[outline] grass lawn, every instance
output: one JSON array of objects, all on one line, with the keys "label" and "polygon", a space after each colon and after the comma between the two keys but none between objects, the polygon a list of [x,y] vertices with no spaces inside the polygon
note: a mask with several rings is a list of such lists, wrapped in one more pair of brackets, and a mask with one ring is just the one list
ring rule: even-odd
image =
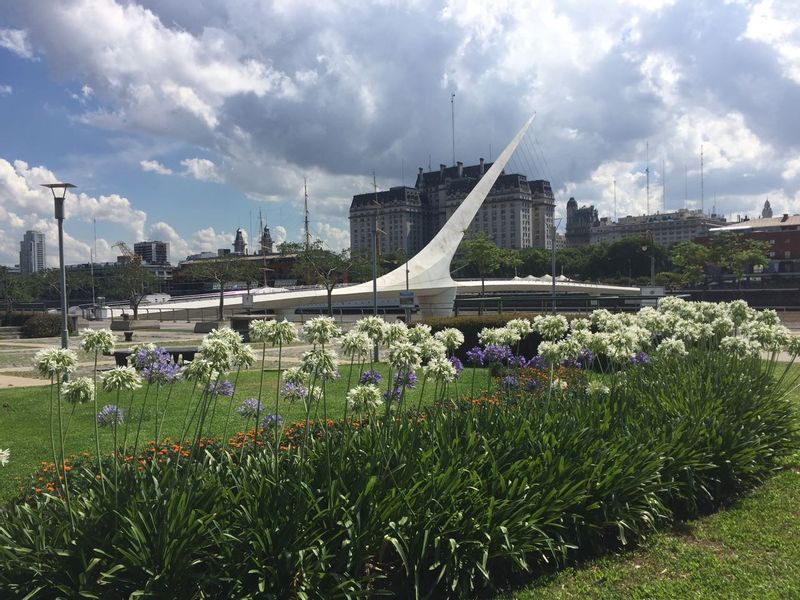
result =
[{"label": "grass lawn", "polygon": [[[11,448],[11,460],[7,466],[0,469],[0,501],[14,497],[18,488],[17,476],[24,481],[45,461],[53,462],[49,431],[50,387],[35,387],[0,390],[0,448]],[[153,385],[145,398],[146,388],[141,388],[134,395],[131,409],[131,393],[121,393],[119,402],[127,421],[130,413],[128,438],[131,446],[141,414],[142,430],[139,444],[155,438],[156,389]],[[160,437],[179,438],[192,393],[193,383],[181,382],[174,385],[171,396],[167,402],[167,387],[163,388],[158,398],[160,412],[167,405]],[[85,451],[95,454],[94,422],[95,414],[93,404],[85,404],[76,407],[69,426],[65,447],[66,455],[77,455]],[[245,428],[245,420],[234,411],[245,398],[257,397],[260,383],[260,371],[254,370],[240,373],[232,405],[228,437]],[[328,384],[328,417],[335,419],[343,417],[348,382],[349,364],[341,367],[342,378],[338,381]],[[231,399],[219,396],[213,418],[208,421],[204,429],[206,437],[222,436]],[[274,413],[277,371],[265,371],[261,397],[266,413]],[[303,403],[291,403],[280,400],[278,412],[288,424],[305,418]],[[102,453],[109,453],[113,446],[112,427],[100,428]],[[101,392],[98,398],[98,408],[108,404],[117,404],[117,393]],[[421,391],[421,376],[416,390],[407,390],[407,402],[417,404]],[[470,369],[465,369],[461,379],[462,390],[469,387],[472,375]],[[433,396],[434,386],[429,384],[424,391],[424,401],[428,403]],[[71,406],[62,404],[64,424],[70,419]],[[361,371],[355,366],[350,386],[356,384]],[[377,369],[385,376],[382,385],[386,384],[387,367],[381,364]],[[485,371],[479,369],[477,382],[485,383]],[[118,438],[121,442],[125,425],[118,427]],[[236,375],[231,373],[229,380],[234,383]],[[199,399],[199,390],[194,396]]]},{"label": "grass lawn", "polygon": [[[624,598],[641,599],[710,598],[727,599],[783,599],[800,597],[800,469],[796,466],[780,473],[733,505],[712,515],[687,523],[680,523],[670,531],[654,535],[645,545],[635,551],[602,559],[543,578],[529,588],[501,597],[507,600],[590,598],[601,599]],[[795,455],[795,465],[800,464],[800,455]]]}]

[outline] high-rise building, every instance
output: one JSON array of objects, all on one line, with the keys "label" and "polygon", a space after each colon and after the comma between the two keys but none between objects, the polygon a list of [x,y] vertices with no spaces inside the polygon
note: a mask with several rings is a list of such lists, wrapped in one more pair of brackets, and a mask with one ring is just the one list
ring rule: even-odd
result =
[{"label": "high-rise building", "polygon": [[24,275],[28,275],[47,268],[46,265],[46,258],[45,237],[42,232],[29,230],[25,232],[23,239],[20,243],[20,260],[19,258],[20,273]]},{"label": "high-rise building", "polygon": [[169,243],[160,241],[143,241],[134,243],[134,254],[141,257],[142,263],[153,265],[169,265]]},{"label": "high-rise building", "polygon": [[[425,246],[458,208],[492,164],[481,159],[478,165],[465,166],[460,161],[453,167],[440,166],[439,170],[424,172],[421,167],[414,187],[398,186],[382,192],[354,195],[350,210],[351,250],[353,254],[370,252],[373,228],[377,225],[379,252],[400,251],[412,256]],[[549,182],[543,180],[529,181],[524,175],[501,173],[470,225],[469,230],[483,232],[492,237],[498,246],[506,248],[549,247],[552,234],[554,199]]]},{"label": "high-rise building", "polygon": [[767,199],[764,204],[763,207],[761,216],[765,219],[773,217],[773,213],[769,200]]},{"label": "high-rise building", "polygon": [[567,210],[565,234],[565,242],[567,247],[573,247],[584,246],[590,244],[591,238],[591,228],[599,224],[598,214],[593,205],[578,208],[578,204],[574,197],[571,197],[567,203]]}]

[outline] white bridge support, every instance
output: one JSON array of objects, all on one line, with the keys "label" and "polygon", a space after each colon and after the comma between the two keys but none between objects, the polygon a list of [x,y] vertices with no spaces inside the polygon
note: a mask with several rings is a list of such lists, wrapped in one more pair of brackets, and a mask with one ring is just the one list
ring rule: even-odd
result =
[{"label": "white bridge support", "polygon": [[[458,291],[464,293],[474,290],[476,282],[456,282],[450,275],[451,262],[467,229],[499,176],[533,122],[532,116],[519,131],[433,239],[404,265],[377,279],[377,293],[379,298],[399,298],[399,292],[408,289],[414,291],[422,316],[452,315],[454,300]],[[327,292],[323,289],[280,292],[253,291],[253,310],[273,310],[278,317],[293,315],[296,308],[311,304],[323,304],[327,302]],[[193,311],[212,308],[218,306],[218,297],[199,300],[183,301],[179,300],[148,308],[146,318],[179,318]],[[487,282],[486,291],[548,292],[552,290],[552,279],[548,278],[520,279]],[[639,294],[641,289],[630,287],[599,286],[556,279],[556,293],[625,294]],[[332,299],[335,303],[373,299],[373,281],[365,283],[333,289]],[[242,296],[226,297],[225,308],[241,306]]]}]

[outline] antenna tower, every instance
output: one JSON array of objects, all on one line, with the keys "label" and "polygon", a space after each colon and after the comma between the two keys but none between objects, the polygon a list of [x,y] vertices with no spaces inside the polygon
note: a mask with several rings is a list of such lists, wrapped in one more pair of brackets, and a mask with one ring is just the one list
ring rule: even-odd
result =
[{"label": "antenna tower", "polygon": [[310,241],[309,218],[308,202],[307,185],[307,181],[304,176],[304,219],[305,241],[305,248],[307,251],[310,247]]},{"label": "antenna tower", "polygon": [[646,144],[646,199],[646,214],[649,215],[651,210],[649,208],[650,204],[650,194],[649,161],[649,141]]},{"label": "antenna tower", "polygon": [[701,194],[701,212],[704,212],[704,161],[703,146],[701,143],[700,152],[700,163],[701,179],[700,184],[701,182],[700,190]]},{"label": "antenna tower", "polygon": [[454,101],[455,95],[453,92],[451,95],[451,119],[452,141],[453,166],[456,166],[455,145],[455,140],[454,117]]}]

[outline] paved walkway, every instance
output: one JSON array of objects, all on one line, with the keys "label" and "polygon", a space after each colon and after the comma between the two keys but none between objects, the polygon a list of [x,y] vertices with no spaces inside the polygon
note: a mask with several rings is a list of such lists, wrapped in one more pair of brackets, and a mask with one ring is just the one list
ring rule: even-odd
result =
[{"label": "paved walkway", "polygon": [[44,386],[49,385],[49,380],[37,379],[0,374],[0,390],[11,388]]}]

